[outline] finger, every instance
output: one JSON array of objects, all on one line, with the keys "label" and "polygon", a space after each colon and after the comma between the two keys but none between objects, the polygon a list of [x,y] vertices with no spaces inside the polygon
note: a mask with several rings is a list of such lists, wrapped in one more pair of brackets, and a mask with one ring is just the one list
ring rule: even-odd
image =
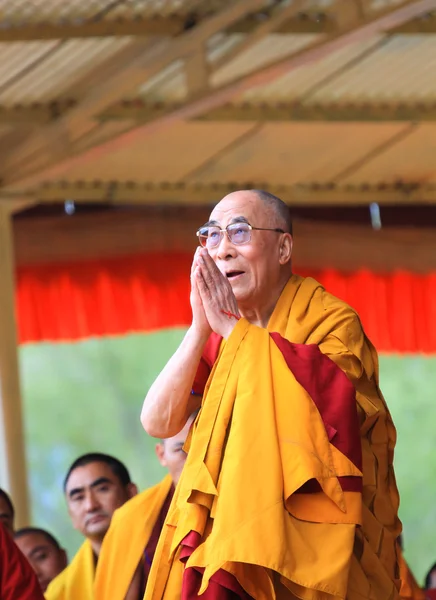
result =
[{"label": "finger", "polygon": [[197,247],[196,251],[195,251],[191,267],[191,276],[192,276],[195,270],[195,269],[198,265],[198,261],[200,254],[201,247]]},{"label": "finger", "polygon": [[199,259],[202,269],[203,274],[211,284],[211,286],[214,281],[216,285],[224,279],[226,279],[220,271],[206,249],[201,252]]}]

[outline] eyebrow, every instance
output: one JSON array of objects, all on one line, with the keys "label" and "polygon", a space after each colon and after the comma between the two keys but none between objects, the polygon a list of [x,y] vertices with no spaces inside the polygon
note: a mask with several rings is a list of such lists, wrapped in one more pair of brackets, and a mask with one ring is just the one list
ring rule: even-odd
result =
[{"label": "eyebrow", "polygon": [[[91,483],[89,486],[90,489],[97,487],[102,484],[105,483],[113,484],[113,481],[106,477],[101,477]],[[83,492],[85,489],[85,487],[77,487],[79,488],[74,488],[68,493],[68,497],[71,498],[73,496]]]}]

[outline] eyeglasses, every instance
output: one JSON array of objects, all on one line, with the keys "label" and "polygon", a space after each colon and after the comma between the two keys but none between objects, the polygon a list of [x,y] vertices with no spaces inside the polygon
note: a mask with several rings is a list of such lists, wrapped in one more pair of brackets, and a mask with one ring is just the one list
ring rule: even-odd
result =
[{"label": "eyeglasses", "polygon": [[251,226],[249,223],[241,222],[228,225],[225,229],[213,225],[201,227],[196,234],[199,239],[199,242],[201,246],[209,248],[215,248],[220,244],[224,233],[226,233],[231,243],[237,245],[245,244],[251,241],[252,230],[271,231],[281,233],[285,233],[284,230],[277,228],[260,228]]}]

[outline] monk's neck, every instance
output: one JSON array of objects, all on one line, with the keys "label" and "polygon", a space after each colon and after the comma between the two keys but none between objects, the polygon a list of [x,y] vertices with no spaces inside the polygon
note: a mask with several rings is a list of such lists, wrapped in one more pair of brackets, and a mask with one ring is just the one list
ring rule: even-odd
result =
[{"label": "monk's neck", "polygon": [[95,562],[97,562],[101,549],[103,540],[101,540],[89,539],[93,553],[95,558]]},{"label": "monk's neck", "polygon": [[242,317],[243,317],[252,324],[262,328],[267,328],[269,320],[284,289],[289,280],[289,275],[284,282],[282,281],[277,285],[275,290],[271,290],[267,297],[263,302],[259,301],[257,305],[240,305],[239,310]]}]

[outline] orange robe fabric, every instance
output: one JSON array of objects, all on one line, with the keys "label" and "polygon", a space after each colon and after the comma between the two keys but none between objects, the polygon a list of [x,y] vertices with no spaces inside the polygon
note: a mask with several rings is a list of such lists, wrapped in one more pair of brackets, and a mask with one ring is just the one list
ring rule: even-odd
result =
[{"label": "orange robe fabric", "polygon": [[400,596],[401,600],[426,600],[426,593],[418,584],[403,555],[401,548],[397,547],[399,566],[399,572],[401,581]]},{"label": "orange robe fabric", "polygon": [[160,483],[132,498],[114,513],[109,530],[104,539],[98,562],[95,583],[95,600],[124,600],[137,567],[146,547],[163,506],[172,486],[172,479],[168,474]]},{"label": "orange robe fabric", "polygon": [[[378,386],[378,361],[376,351],[364,334],[357,314],[344,303],[330,295],[316,281],[293,275],[285,288],[266,329],[258,328],[241,319],[221,349],[205,388],[202,407],[196,422],[184,471],[175,494],[158,547],[144,598],[148,600],[188,600],[197,594],[182,589],[184,577],[192,569],[201,575],[200,594],[212,588],[222,574],[233,578],[239,588],[235,597],[260,600],[301,598],[305,600],[397,600],[399,585],[396,543],[401,527],[397,516],[398,497],[392,465],[396,434],[390,415]],[[317,405],[289,367],[277,342],[270,333],[276,333],[285,343],[315,345],[339,367],[338,371],[353,385],[352,396],[360,428],[353,434],[362,452],[363,490],[345,483],[360,481],[362,474],[355,462],[335,445],[335,429],[323,420]],[[319,380],[314,369],[313,379],[320,395],[337,381]],[[194,546],[186,552],[187,539]]]},{"label": "orange robe fabric", "polygon": [[71,562],[49,585],[45,593],[46,600],[78,600],[94,600],[94,595],[95,559],[90,541],[86,539]]}]

